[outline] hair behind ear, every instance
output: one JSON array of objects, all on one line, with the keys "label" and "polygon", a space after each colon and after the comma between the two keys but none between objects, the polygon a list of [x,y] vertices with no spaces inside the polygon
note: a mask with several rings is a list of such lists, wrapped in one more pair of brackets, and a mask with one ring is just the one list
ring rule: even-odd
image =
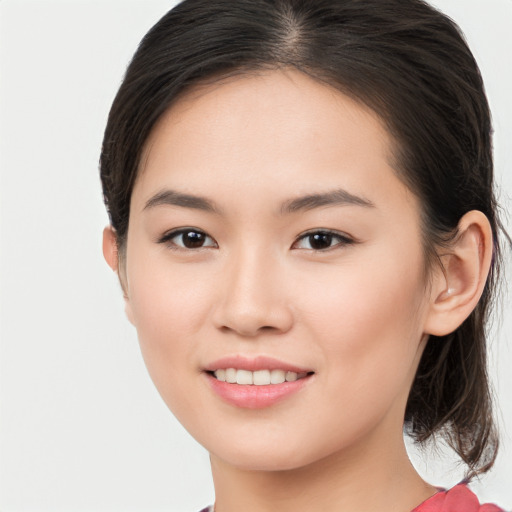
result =
[{"label": "hair behind ear", "polygon": [[453,333],[441,337],[431,336],[424,351],[410,394],[405,415],[407,433],[418,442],[423,443],[440,433],[469,467],[468,477],[487,471],[495,461],[499,444],[498,434],[492,413],[492,399],[489,389],[485,343],[485,334],[480,316],[482,311],[477,308],[463,324]]},{"label": "hair behind ear", "polygon": [[469,467],[469,476],[486,471],[492,466],[497,455],[498,437],[492,413],[492,400],[487,372],[485,320],[489,299],[489,290],[492,285],[492,269],[493,243],[491,227],[485,215],[477,211],[472,211],[465,214],[459,223],[457,235],[439,258],[442,270],[433,286],[434,294],[431,315],[427,324],[431,335],[421,359],[408,401],[406,415],[410,435],[420,442],[424,442],[439,432]]}]

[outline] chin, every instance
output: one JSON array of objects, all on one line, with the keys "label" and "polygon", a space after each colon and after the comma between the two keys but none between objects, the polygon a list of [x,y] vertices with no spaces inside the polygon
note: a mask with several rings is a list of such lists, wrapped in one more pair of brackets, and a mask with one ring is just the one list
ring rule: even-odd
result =
[{"label": "chin", "polygon": [[231,438],[229,447],[225,442],[221,445],[217,444],[213,450],[209,450],[208,446],[205,446],[212,456],[221,460],[226,464],[244,471],[253,471],[272,472],[296,470],[310,465],[328,456],[330,452],[324,453],[319,449],[305,442],[291,442],[290,438],[278,443],[274,442],[265,444],[252,442],[246,439],[241,440],[237,443]]},{"label": "chin", "polygon": [[270,456],[263,457],[260,455],[242,455],[238,454],[230,458],[229,455],[226,457],[219,456],[223,461],[231,466],[244,471],[277,472],[292,471],[308,465],[308,464],[303,461],[297,460],[292,460],[288,457],[280,456]]}]

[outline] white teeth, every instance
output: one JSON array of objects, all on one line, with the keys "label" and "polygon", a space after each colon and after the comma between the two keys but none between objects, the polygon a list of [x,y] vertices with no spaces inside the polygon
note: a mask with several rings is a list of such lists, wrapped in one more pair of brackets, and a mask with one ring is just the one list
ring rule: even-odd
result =
[{"label": "white teeth", "polygon": [[281,370],[273,370],[270,372],[270,376],[271,384],[279,384],[285,382],[285,371]]},{"label": "white teeth", "polygon": [[270,371],[268,370],[261,370],[253,372],[253,381],[254,385],[269,385],[271,382],[270,375]]},{"label": "white teeth", "polygon": [[296,381],[297,379],[297,373],[289,371],[286,374],[286,381],[289,382]]},{"label": "white teeth", "polygon": [[280,384],[286,382],[293,382],[308,375],[305,372],[299,373],[277,369],[273,370],[259,370],[254,372],[246,370],[231,368],[219,369],[213,372],[218,381],[240,384],[241,385],[261,385]]},{"label": "white teeth", "polygon": [[237,384],[248,385],[252,385],[253,383],[253,374],[251,371],[243,370],[237,370],[236,376],[236,380]]},{"label": "white teeth", "polygon": [[226,381],[226,370],[224,369],[220,369],[216,371],[215,370],[214,374],[217,379],[224,382]]},{"label": "white teeth", "polygon": [[226,369],[226,382],[231,383],[236,383],[237,379],[237,370],[233,368],[228,368],[230,369]]}]

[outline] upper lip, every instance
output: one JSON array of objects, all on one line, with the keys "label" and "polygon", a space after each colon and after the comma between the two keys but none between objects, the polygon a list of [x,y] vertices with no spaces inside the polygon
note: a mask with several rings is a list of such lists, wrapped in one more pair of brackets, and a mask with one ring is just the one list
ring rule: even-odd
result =
[{"label": "upper lip", "polygon": [[299,373],[312,373],[311,369],[292,364],[273,358],[265,356],[250,357],[246,357],[239,355],[234,355],[221,358],[212,362],[205,366],[204,370],[212,372],[219,369],[233,368],[251,371],[266,370],[281,370]]}]

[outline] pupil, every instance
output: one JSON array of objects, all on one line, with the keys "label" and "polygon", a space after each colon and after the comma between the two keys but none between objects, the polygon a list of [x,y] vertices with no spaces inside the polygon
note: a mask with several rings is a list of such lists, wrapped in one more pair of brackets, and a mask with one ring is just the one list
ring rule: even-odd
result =
[{"label": "pupil", "polygon": [[191,231],[183,234],[183,243],[185,247],[190,248],[195,248],[200,247],[203,245],[205,237],[203,233],[200,233]]},{"label": "pupil", "polygon": [[332,239],[332,235],[325,233],[317,233],[310,236],[310,244],[313,249],[323,249],[327,248],[331,246]]}]

